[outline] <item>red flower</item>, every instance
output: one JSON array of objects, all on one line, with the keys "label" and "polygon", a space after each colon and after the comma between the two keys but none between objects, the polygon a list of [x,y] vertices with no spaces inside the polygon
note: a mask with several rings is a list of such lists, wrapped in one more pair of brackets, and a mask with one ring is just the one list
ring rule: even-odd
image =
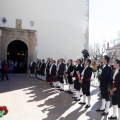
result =
[{"label": "red flower", "polygon": [[116,82],[112,83],[111,87],[116,87],[118,85],[115,83]]},{"label": "red flower", "polygon": [[4,110],[3,106],[0,106],[0,110]]},{"label": "red flower", "polygon": [[6,106],[3,106],[4,110],[5,110],[5,114],[9,113],[8,112],[8,110]]},{"label": "red flower", "polygon": [[8,113],[8,109],[6,109],[5,112],[6,115]]}]

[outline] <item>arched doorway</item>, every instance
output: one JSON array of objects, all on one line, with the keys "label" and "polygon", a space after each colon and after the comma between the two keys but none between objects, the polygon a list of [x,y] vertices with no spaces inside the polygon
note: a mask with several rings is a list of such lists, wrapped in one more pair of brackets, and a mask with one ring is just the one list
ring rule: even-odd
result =
[{"label": "arched doorway", "polygon": [[[9,44],[7,48],[7,60],[11,61],[9,62],[10,64],[9,63],[10,68],[10,72],[17,73],[27,73],[27,68],[28,54],[28,48],[27,46],[23,41],[19,40],[15,40],[10,43]],[[13,72],[12,69],[12,67],[13,68]],[[13,67],[12,66],[13,64]]]}]

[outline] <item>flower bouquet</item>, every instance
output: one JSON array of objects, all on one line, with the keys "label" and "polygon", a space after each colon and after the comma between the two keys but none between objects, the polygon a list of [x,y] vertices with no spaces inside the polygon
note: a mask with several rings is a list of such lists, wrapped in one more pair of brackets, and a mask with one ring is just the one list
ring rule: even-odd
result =
[{"label": "flower bouquet", "polygon": [[110,91],[110,95],[113,96],[114,95],[114,91],[116,91],[116,87],[117,85],[114,80],[113,82],[109,88],[107,89]]},{"label": "flower bouquet", "polygon": [[[99,68],[97,77],[98,76],[99,77],[102,73],[102,69],[100,68]],[[100,83],[100,79],[98,79],[99,84]]]},{"label": "flower bouquet", "polygon": [[0,106],[0,117],[2,117],[2,116],[7,114],[8,112],[8,110],[6,106]]}]

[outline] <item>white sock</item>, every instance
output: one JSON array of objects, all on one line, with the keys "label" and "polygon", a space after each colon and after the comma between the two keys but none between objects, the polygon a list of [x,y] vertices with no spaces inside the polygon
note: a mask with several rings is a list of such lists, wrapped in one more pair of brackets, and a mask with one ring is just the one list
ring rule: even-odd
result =
[{"label": "white sock", "polygon": [[106,103],[105,99],[102,99],[102,105],[100,109],[101,110],[105,109],[105,105]]},{"label": "white sock", "polygon": [[61,83],[59,81],[58,86],[62,87],[61,86]]},{"label": "white sock", "polygon": [[62,89],[62,83],[60,83],[60,89]]},{"label": "white sock", "polygon": [[55,86],[55,82],[53,82],[53,86]]},{"label": "white sock", "polygon": [[86,101],[86,95],[83,95],[83,103],[87,102]]},{"label": "white sock", "polygon": [[106,107],[105,112],[106,114],[109,110],[110,104],[110,101],[108,101],[106,103]]},{"label": "white sock", "polygon": [[32,77],[34,77],[34,74],[32,74]]},{"label": "white sock", "polygon": [[78,95],[78,91],[76,91],[75,97],[79,96]]},{"label": "white sock", "polygon": [[80,99],[80,91],[78,91],[77,98],[78,99]]},{"label": "white sock", "polygon": [[118,120],[120,120],[120,108],[118,108]]},{"label": "white sock", "polygon": [[116,115],[117,109],[117,105],[113,105],[113,117],[114,117],[118,116]]},{"label": "white sock", "polygon": [[71,92],[73,92],[73,88],[74,88],[73,84],[71,84]]},{"label": "white sock", "polygon": [[56,88],[57,84],[55,81],[55,86]]},{"label": "white sock", "polygon": [[71,86],[72,85],[68,84],[68,91],[70,91]]},{"label": "white sock", "polygon": [[80,96],[83,95],[82,88],[80,91]]},{"label": "white sock", "polygon": [[64,90],[64,83],[62,83],[62,90]]},{"label": "white sock", "polygon": [[42,79],[41,77],[42,77],[40,74],[39,78]]},{"label": "white sock", "polygon": [[87,96],[88,102],[88,106],[90,106],[91,96]]}]

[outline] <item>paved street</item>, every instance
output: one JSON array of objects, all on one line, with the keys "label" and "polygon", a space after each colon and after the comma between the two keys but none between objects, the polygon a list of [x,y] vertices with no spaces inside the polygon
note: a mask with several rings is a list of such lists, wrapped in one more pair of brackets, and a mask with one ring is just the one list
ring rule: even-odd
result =
[{"label": "paved street", "polygon": [[[91,106],[88,110],[84,108],[84,106],[79,105],[78,102],[73,102],[72,96],[65,92],[59,92],[59,91],[55,89],[50,87],[47,83],[39,80],[35,78],[31,78],[30,79],[28,75],[9,75],[10,81],[4,81],[0,82],[0,105],[2,106],[4,105],[8,107],[9,113],[1,118],[0,119],[1,120],[107,120],[107,117],[102,117],[99,112],[98,114],[95,110],[100,107],[99,96],[98,92],[98,88],[94,87],[91,87],[92,100],[91,101]],[[108,114],[110,115],[113,113],[111,112]],[[67,89],[67,85],[65,88]],[[110,111],[112,110],[111,108]]]}]

